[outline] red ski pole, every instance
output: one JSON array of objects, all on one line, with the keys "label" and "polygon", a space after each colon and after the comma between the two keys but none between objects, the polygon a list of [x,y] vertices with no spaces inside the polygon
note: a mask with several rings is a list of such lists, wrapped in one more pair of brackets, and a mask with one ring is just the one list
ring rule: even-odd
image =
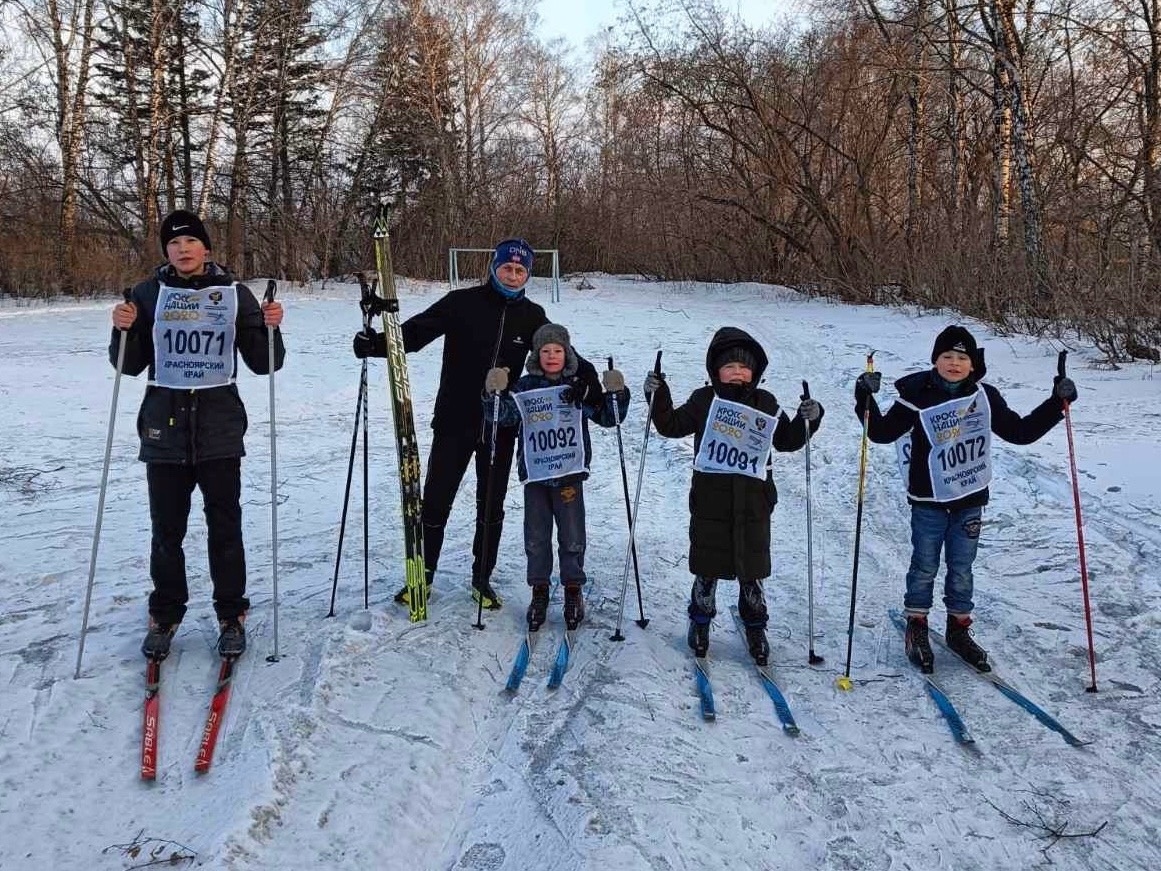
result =
[{"label": "red ski pole", "polygon": [[[1091,678],[1091,684],[1085,691],[1094,693],[1098,691],[1096,674],[1092,619],[1089,593],[1085,544],[1083,529],[1078,474],[1070,412],[1070,403],[1062,400],[1062,407],[1067,437],[1071,474],[1078,545],[1080,574],[1084,607]],[[1058,377],[1065,378],[1065,370],[1067,351],[1063,350],[1059,352],[1057,369]]]}]

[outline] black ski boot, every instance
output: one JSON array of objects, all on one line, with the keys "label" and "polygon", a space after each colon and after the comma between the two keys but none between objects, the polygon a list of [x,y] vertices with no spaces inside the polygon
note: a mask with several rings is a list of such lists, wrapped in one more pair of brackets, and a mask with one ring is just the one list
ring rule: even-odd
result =
[{"label": "black ski boot", "polygon": [[957,654],[969,664],[981,672],[991,672],[991,667],[988,661],[988,654],[972,638],[970,632],[972,618],[966,615],[956,616],[949,614],[947,618],[947,624],[946,641],[948,648]]},{"label": "black ski boot", "polygon": [[929,639],[927,615],[908,615],[905,633],[905,649],[907,657],[925,674],[932,674],[934,670],[934,657]]},{"label": "black ski boot", "polygon": [[582,586],[577,584],[570,584],[564,586],[564,619],[568,630],[575,630],[584,619],[585,613],[583,590]]},{"label": "black ski boot", "polygon": [[749,653],[759,667],[768,665],[769,647],[765,629],[761,626],[746,626],[745,633]]},{"label": "black ski boot", "polygon": [[691,620],[689,626],[687,637],[687,642],[696,657],[703,658],[707,655],[709,642],[710,626],[709,622],[701,623]]},{"label": "black ski boot", "polygon": [[220,633],[217,645],[217,649],[220,656],[225,659],[235,659],[241,656],[246,650],[246,637],[243,623],[245,615],[220,621]]},{"label": "black ski boot", "polygon": [[141,651],[146,658],[160,662],[166,659],[170,652],[172,639],[178,628],[178,623],[157,623],[151,617],[146,637],[141,646]]},{"label": "black ski boot", "polygon": [[548,584],[537,584],[532,587],[532,598],[526,614],[529,632],[536,632],[546,620],[550,589]]},{"label": "black ski boot", "polygon": [[481,579],[472,583],[472,600],[478,603],[481,603],[483,608],[487,610],[499,610],[502,605],[502,600],[492,587],[487,579]]}]

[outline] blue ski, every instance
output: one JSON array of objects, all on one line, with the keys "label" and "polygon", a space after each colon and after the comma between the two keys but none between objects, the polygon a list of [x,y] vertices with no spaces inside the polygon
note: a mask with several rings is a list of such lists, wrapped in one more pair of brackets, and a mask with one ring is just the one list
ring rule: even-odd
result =
[{"label": "blue ski", "polygon": [[558,648],[556,659],[549,677],[547,687],[554,690],[560,686],[569,665],[569,661],[574,638],[574,630],[566,630]]},{"label": "blue ski", "polygon": [[[798,736],[800,732],[786,699],[773,675],[771,668],[754,663],[763,687],[771,699],[783,730],[788,736]],[[731,606],[731,612],[739,631],[744,635],[744,625],[736,606]]]},{"label": "blue ski", "polygon": [[505,689],[510,693],[516,693],[525,675],[535,644],[538,633],[527,632],[516,655]]},{"label": "blue ski", "polygon": [[800,732],[785,698],[768,667],[768,666],[755,665],[765,690],[772,700],[783,730],[788,736],[798,736]]},{"label": "blue ski", "polygon": [[[1008,682],[993,670],[989,672],[981,672],[962,660],[960,661],[967,669],[978,677],[991,683],[1006,697],[1032,715],[1046,727],[1059,734],[1071,746],[1084,746],[1089,743],[1076,736],[1051,715]],[[933,629],[929,629],[929,636],[937,640],[943,648],[954,654],[947,645],[946,640],[942,634]]]},{"label": "blue ski", "polygon": [[[974,745],[975,741],[953,703],[938,683],[929,675],[921,674],[927,691],[947,723],[949,728],[957,742],[963,745]],[[905,631],[906,625],[901,613],[892,609],[889,614],[894,625],[901,631]]]},{"label": "blue ski", "polygon": [[716,719],[716,711],[709,674],[708,661],[703,657],[695,657],[695,677],[700,703],[702,717],[707,721],[712,721]]}]

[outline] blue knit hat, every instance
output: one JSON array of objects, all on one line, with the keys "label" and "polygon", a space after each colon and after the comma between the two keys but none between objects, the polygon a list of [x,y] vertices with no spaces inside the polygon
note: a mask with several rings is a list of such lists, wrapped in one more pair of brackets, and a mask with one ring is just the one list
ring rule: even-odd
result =
[{"label": "blue knit hat", "polygon": [[521,238],[510,238],[502,241],[496,246],[492,263],[492,269],[495,270],[507,263],[517,262],[524,266],[527,271],[531,273],[534,258],[532,246]]}]

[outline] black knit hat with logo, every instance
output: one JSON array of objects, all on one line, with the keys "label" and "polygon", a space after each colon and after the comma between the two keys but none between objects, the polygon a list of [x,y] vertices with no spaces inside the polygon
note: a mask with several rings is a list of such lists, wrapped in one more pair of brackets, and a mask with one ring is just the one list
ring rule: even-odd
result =
[{"label": "black knit hat with logo", "polygon": [[174,211],[165,217],[160,228],[160,242],[163,255],[167,254],[167,245],[175,238],[182,236],[189,236],[200,240],[207,250],[212,250],[212,244],[204,224],[197,215],[189,211],[180,209]]},{"label": "black knit hat with logo", "polygon": [[968,330],[961,326],[953,325],[947,327],[936,336],[931,355],[931,362],[935,363],[938,357],[942,354],[949,351],[956,351],[966,354],[974,360],[978,350],[977,342]]}]

